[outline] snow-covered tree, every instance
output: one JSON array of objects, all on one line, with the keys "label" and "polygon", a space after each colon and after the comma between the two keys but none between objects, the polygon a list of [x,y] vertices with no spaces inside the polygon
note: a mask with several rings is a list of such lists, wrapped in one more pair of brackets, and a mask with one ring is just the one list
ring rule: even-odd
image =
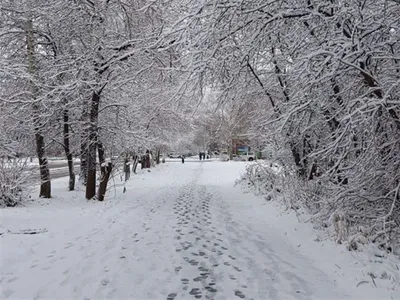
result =
[{"label": "snow-covered tree", "polygon": [[353,224],[368,224],[374,233],[385,232],[395,227],[398,234],[400,201],[399,146],[400,127],[399,92],[399,64],[400,3],[396,1],[278,1],[270,2],[251,0],[239,2],[213,1],[195,2],[185,18],[181,19],[175,27],[180,36],[187,44],[188,62],[187,66],[197,77],[199,84],[220,91],[219,106],[234,102],[240,105],[247,96],[253,102],[252,117],[249,132],[261,146],[260,135],[267,141],[279,141],[277,153],[291,153],[291,158],[285,154],[285,165],[295,167],[298,180],[305,182],[312,180],[320,182],[325,188],[324,201],[315,197],[315,191],[306,191],[309,195],[306,205],[312,212],[327,220],[335,211],[343,210],[350,215]]}]

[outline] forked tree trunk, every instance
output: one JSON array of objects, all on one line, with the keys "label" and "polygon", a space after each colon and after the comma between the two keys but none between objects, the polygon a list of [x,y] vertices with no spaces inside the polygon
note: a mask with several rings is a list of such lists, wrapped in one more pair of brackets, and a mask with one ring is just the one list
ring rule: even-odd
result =
[{"label": "forked tree trunk", "polygon": [[70,150],[69,127],[69,113],[67,109],[64,109],[63,114],[63,122],[64,120],[63,129],[63,135],[64,141],[63,145],[67,160],[68,164],[69,176],[69,189],[70,191],[74,190],[75,182],[75,175],[74,171],[73,158],[72,154]]},{"label": "forked tree trunk", "polygon": [[[41,184],[40,189],[40,197],[51,198],[51,189],[50,174],[48,166],[48,161],[45,154],[45,142],[41,130],[42,127],[40,119],[40,113],[39,104],[37,101],[38,90],[36,84],[32,81],[30,82],[32,89],[32,96],[33,100],[32,111],[36,148],[37,155],[39,163]],[[27,54],[28,60],[28,69],[30,74],[33,79],[36,75],[36,63],[34,55],[34,38],[32,18],[30,15],[27,16],[26,33]]]}]

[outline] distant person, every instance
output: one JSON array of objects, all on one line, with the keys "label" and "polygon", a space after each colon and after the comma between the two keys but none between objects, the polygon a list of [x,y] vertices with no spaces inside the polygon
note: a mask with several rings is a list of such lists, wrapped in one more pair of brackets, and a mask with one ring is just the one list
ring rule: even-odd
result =
[{"label": "distant person", "polygon": [[199,152],[199,159],[201,162],[202,158],[202,154],[203,153]]},{"label": "distant person", "polygon": [[185,156],[183,155],[181,156],[182,164],[185,162]]}]

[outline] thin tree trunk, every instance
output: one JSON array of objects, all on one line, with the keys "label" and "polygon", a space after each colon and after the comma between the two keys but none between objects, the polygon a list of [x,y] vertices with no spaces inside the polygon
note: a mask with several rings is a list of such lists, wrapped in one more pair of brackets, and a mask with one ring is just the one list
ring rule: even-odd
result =
[{"label": "thin tree trunk", "polygon": [[[48,162],[47,158],[45,154],[45,142],[41,130],[42,127],[40,119],[40,113],[39,104],[36,98],[37,98],[38,90],[36,84],[31,80],[33,104],[32,109],[34,128],[35,139],[37,156],[38,157],[40,172],[41,183],[40,190],[40,197],[51,198],[51,189],[50,174],[48,166]],[[26,35],[28,66],[29,72],[33,79],[36,75],[36,63],[34,55],[34,38],[32,18],[29,14],[27,18]]]},{"label": "thin tree trunk", "polygon": [[126,156],[124,160],[124,169],[125,177],[125,181],[129,180],[130,176],[130,169],[129,156],[127,153]]},{"label": "thin tree trunk", "polygon": [[82,127],[81,132],[80,139],[80,173],[79,178],[81,182],[84,186],[86,186],[87,180],[87,176],[88,170],[87,166],[88,146],[88,133],[89,129],[88,122],[88,111],[86,103],[84,103],[82,111],[81,120]]},{"label": "thin tree trunk", "polygon": [[64,142],[63,144],[68,164],[69,176],[69,189],[70,191],[74,190],[75,182],[75,175],[74,171],[73,158],[72,154],[70,150],[69,126],[69,114],[68,109],[64,109],[63,114],[63,123],[64,121],[63,128],[63,134]]}]

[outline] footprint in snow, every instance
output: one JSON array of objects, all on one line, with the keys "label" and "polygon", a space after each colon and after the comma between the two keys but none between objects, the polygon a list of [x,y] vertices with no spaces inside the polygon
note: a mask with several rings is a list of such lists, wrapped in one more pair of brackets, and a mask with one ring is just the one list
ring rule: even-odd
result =
[{"label": "footprint in snow", "polygon": [[66,244],[67,245],[63,248],[66,249],[67,249],[75,245],[73,243],[70,243]]},{"label": "footprint in snow", "polygon": [[190,260],[189,262],[192,266],[196,266],[200,263],[199,262],[194,260],[194,259]]},{"label": "footprint in snow", "polygon": [[177,293],[170,293],[169,295],[168,293],[167,300],[174,300],[177,295]]},{"label": "footprint in snow", "polygon": [[199,276],[194,278],[193,281],[197,282],[207,279],[208,276],[206,275],[202,275],[204,276]]},{"label": "footprint in snow", "polygon": [[201,292],[199,288],[192,288],[192,289],[189,293],[190,295],[194,295],[194,296],[202,294],[201,293]]},{"label": "footprint in snow", "polygon": [[108,279],[102,279],[101,282],[102,285],[104,286],[108,285],[109,281]]},{"label": "footprint in snow", "polygon": [[210,271],[206,268],[202,266],[198,267],[198,270],[202,272],[208,272]]},{"label": "footprint in snow", "polygon": [[215,284],[211,283],[209,285],[205,287],[206,290],[211,293],[216,293],[217,291],[218,290],[212,287],[212,286],[216,284],[214,283]]},{"label": "footprint in snow", "polygon": [[238,267],[237,266],[233,266],[234,269],[238,272],[243,272],[241,271],[243,270]]},{"label": "footprint in snow", "polygon": [[236,290],[235,292],[235,296],[239,297],[240,298],[245,298],[245,296],[240,290]]}]

